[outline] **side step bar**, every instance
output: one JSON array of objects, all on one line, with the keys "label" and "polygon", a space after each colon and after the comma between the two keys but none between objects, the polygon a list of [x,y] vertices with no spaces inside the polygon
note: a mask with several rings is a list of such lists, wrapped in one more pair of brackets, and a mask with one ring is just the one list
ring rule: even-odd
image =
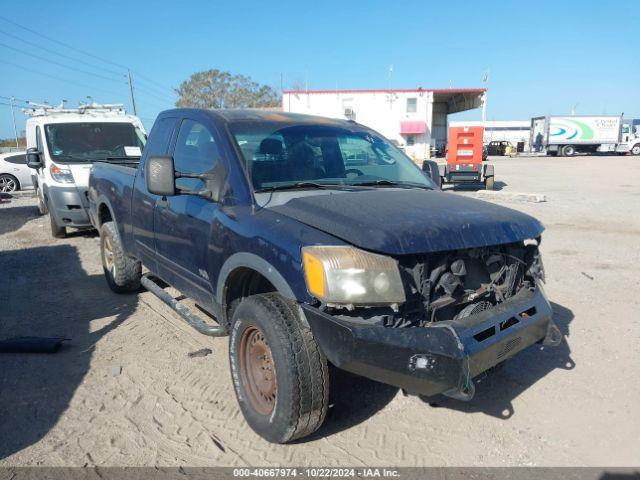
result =
[{"label": "side step bar", "polygon": [[199,332],[205,335],[217,337],[222,336],[226,336],[228,333],[225,328],[208,324],[186,306],[175,299],[155,282],[149,274],[144,274],[141,280],[141,284],[148,290],[173,309],[177,313],[191,326]]}]

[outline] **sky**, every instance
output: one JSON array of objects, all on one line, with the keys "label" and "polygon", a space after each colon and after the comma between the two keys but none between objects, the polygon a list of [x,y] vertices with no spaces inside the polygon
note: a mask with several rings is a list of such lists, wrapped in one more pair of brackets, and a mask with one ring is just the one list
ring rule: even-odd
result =
[{"label": "sky", "polygon": [[[3,0],[0,12],[0,139],[14,135],[8,97],[57,104],[64,98],[71,106],[90,98],[101,103],[123,103],[132,110],[125,74],[131,68],[138,113],[149,130],[157,113],[173,106],[176,99],[173,89],[195,72],[215,68],[252,77],[254,81],[285,89],[296,83],[315,89],[483,87],[483,72],[488,71],[487,120],[525,120],[545,114],[624,114],[628,118],[640,118],[640,58],[638,54],[640,23],[636,0],[526,1],[315,1],[191,0],[186,2],[120,0],[104,2]],[[451,119],[480,120],[480,109],[455,115]],[[24,130],[25,116],[17,110],[17,130]],[[389,65],[394,69],[389,80]]]}]

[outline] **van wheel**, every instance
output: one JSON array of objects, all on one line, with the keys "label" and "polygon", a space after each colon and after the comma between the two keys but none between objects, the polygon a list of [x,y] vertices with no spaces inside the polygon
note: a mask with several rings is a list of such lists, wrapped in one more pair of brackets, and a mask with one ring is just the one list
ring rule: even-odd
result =
[{"label": "van wheel", "polygon": [[485,184],[485,189],[488,190],[494,190],[494,177],[492,176],[488,176],[490,177],[486,177],[484,182]]},{"label": "van wheel", "polygon": [[103,269],[106,280],[111,290],[117,293],[124,293],[136,291],[140,289],[140,282],[142,274],[141,262],[132,259],[125,255],[115,224],[112,222],[105,222],[100,229],[100,244]]},{"label": "van wheel", "polygon": [[49,212],[48,211],[46,204],[43,200],[41,196],[41,192],[38,188],[36,191],[37,198],[38,200],[37,205],[38,211],[40,215],[45,215]]},{"label": "van wheel", "polygon": [[51,212],[49,212],[49,219],[50,223],[51,233],[54,238],[65,238],[66,236],[66,228],[63,226],[59,226],[53,216]]},{"label": "van wheel", "polygon": [[299,306],[275,293],[268,293],[251,296],[243,299],[233,313],[229,353],[232,377],[237,399],[247,423],[259,435],[272,443],[286,443],[308,435],[317,430],[324,421],[328,409],[329,381],[327,360],[318,347],[308,326],[300,319]]}]

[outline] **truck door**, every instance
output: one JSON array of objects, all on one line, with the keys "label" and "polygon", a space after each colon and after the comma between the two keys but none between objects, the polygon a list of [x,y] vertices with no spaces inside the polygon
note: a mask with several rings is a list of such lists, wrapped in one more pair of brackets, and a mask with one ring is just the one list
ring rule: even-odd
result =
[{"label": "truck door", "polygon": [[154,211],[157,202],[161,200],[159,196],[149,193],[146,187],[146,181],[144,171],[144,162],[149,156],[166,155],[169,151],[172,138],[178,122],[178,117],[163,117],[155,122],[142,156],[141,163],[136,175],[132,197],[132,203],[131,207],[132,217],[131,221],[136,252],[142,263],[154,273],[158,273],[155,253],[154,230]]},{"label": "truck door", "polygon": [[[169,283],[182,292],[204,306],[213,306],[213,293],[209,276],[209,244],[213,219],[219,205],[207,198],[191,194],[179,194],[157,201],[154,215],[156,256],[158,264],[158,274]],[[213,130],[203,122],[185,118],[181,123],[173,152],[175,171],[183,173],[201,174],[213,172],[220,159],[218,147],[220,142]],[[177,178],[176,183],[177,188],[197,191],[207,188],[207,181],[190,178]]]}]

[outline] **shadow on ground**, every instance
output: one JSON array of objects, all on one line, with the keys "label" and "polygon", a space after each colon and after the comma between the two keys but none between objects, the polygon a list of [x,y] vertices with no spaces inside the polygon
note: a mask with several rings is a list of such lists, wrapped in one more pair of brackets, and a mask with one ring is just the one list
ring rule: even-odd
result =
[{"label": "shadow on ground", "polygon": [[[75,247],[63,244],[50,246],[0,252],[0,339],[21,336],[42,336],[71,338],[57,354],[0,354],[0,460],[43,439],[68,407],[73,396],[89,369],[94,346],[100,339],[127,319],[136,308],[137,295],[120,296],[109,292],[102,274],[89,276],[82,267]],[[104,319],[92,328],[91,321]]]},{"label": "shadow on ground", "polygon": [[423,397],[423,401],[434,407],[439,407],[471,413],[476,412],[481,412],[500,419],[508,419],[514,415],[513,400],[549,373],[558,368],[566,370],[574,369],[575,364],[570,355],[571,351],[567,339],[569,332],[569,325],[574,316],[571,310],[558,304],[552,302],[554,321],[564,336],[560,345],[556,347],[544,347],[540,345],[535,345],[524,350],[489,372],[480,375],[475,379],[476,389],[474,398],[469,402],[455,400],[441,395],[436,397]]},{"label": "shadow on ground", "polygon": [[[464,184],[448,185],[450,184],[443,185],[443,190],[460,191],[462,192],[467,191],[473,192],[483,190],[485,190],[485,186],[481,182],[476,184]],[[505,182],[501,181],[495,181],[494,186],[494,191],[499,191],[509,185]]]},{"label": "shadow on ground", "polygon": [[301,443],[329,436],[357,425],[366,421],[390,403],[399,391],[398,388],[384,384],[334,368],[330,366],[330,406],[325,422],[314,434],[299,441]]},{"label": "shadow on ground", "polygon": [[0,235],[2,235],[20,229],[23,225],[39,216],[37,207],[33,206],[7,206],[0,209]]}]

